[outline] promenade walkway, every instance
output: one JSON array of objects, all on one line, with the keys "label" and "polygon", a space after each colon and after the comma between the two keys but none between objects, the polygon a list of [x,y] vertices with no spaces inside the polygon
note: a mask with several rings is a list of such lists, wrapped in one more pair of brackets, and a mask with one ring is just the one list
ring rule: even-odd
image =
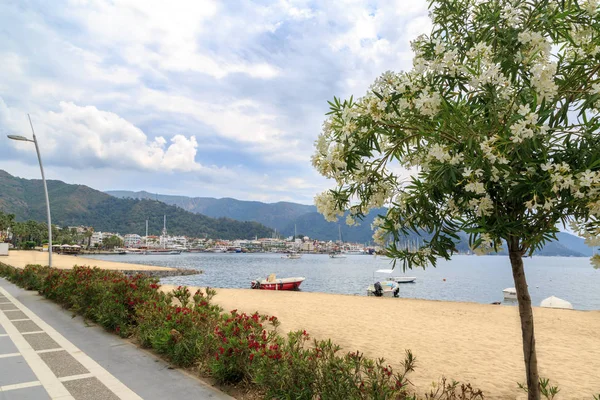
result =
[{"label": "promenade walkway", "polygon": [[28,400],[49,399],[72,400],[163,399],[233,399],[178,369],[173,369],[164,361],[124,340],[108,333],[96,326],[89,326],[79,317],[75,318],[67,311],[31,291],[25,291],[0,278],[0,400]]}]

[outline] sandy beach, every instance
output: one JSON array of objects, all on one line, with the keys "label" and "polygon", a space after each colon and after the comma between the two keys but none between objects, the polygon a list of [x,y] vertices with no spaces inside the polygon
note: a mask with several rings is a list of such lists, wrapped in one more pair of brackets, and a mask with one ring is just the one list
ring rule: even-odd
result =
[{"label": "sandy beach", "polygon": [[[521,399],[527,397],[517,388],[517,382],[525,382],[518,307],[509,306],[407,299],[382,298],[302,292],[278,292],[241,289],[217,289],[216,302],[226,310],[236,309],[247,312],[257,311],[276,316],[281,320],[281,332],[305,329],[314,337],[321,339],[330,338],[348,351],[358,350],[371,357],[385,357],[393,366],[402,361],[405,349],[411,349],[418,360],[417,368],[411,379],[421,393],[442,376],[471,384],[482,389],[488,399]],[[600,394],[600,311],[580,311],[549,309],[534,307],[534,313],[540,375],[549,378],[561,388],[560,399],[592,399],[592,394]]]},{"label": "sandy beach", "polygon": [[[53,267],[63,269],[69,269],[76,265],[81,266],[95,266],[99,268],[105,269],[129,271],[137,270],[156,271],[172,271],[177,269],[172,268],[155,266],[141,265],[129,263],[123,263],[99,260],[91,259],[71,255],[53,254],[52,255]],[[17,251],[11,250],[8,256],[4,256],[0,257],[0,262],[19,268],[23,268],[29,264],[33,264],[48,265],[48,253],[39,251]]]}]

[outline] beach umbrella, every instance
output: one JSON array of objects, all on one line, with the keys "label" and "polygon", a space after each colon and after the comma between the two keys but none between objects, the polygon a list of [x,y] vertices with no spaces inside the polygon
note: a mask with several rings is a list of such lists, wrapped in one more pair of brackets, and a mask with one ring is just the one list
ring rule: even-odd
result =
[{"label": "beach umbrella", "polygon": [[59,247],[64,248],[70,248],[71,246],[67,244],[63,244],[65,245],[62,245]]},{"label": "beach umbrella", "polygon": [[541,307],[551,308],[572,309],[573,309],[573,307],[571,303],[565,300],[558,298],[554,296],[552,296],[543,300],[540,304]]}]

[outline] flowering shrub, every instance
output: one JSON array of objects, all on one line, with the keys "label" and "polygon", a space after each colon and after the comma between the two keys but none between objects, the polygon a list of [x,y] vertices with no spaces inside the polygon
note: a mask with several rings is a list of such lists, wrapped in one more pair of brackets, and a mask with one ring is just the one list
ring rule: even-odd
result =
[{"label": "flowering shrub", "polygon": [[[215,292],[207,289],[205,294],[199,290],[192,296],[193,301],[189,302],[190,295],[188,287],[180,287],[171,293],[159,292],[157,298],[141,305],[137,309],[137,326],[135,334],[142,346],[152,348],[158,352],[165,355],[176,365],[186,367],[190,366],[208,357],[212,342],[210,338],[220,314],[220,308],[209,303]],[[181,305],[173,304],[173,298],[177,298]]]},{"label": "flowering shrub", "polygon": [[[329,341],[314,341],[309,345],[310,338],[306,331],[293,332],[284,337],[277,334],[278,320],[273,316],[239,313],[235,310],[225,313],[210,301],[216,293],[213,289],[198,290],[192,295],[187,287],[180,287],[169,293],[160,292],[156,279],[142,276],[128,277],[119,272],[84,267],[62,270],[38,266],[28,266],[23,270],[0,264],[0,275],[28,289],[35,289],[45,296],[122,336],[133,336],[145,347],[150,348],[165,356],[177,366],[188,367],[197,365],[220,383],[231,384],[243,383],[268,398],[317,400],[324,399],[396,399],[403,400],[416,399],[409,394],[406,375],[413,370],[415,361],[411,353],[407,352],[402,373],[396,372],[381,359],[374,361],[358,353],[340,354],[340,347]],[[449,387],[431,398],[436,400],[473,399],[477,397],[460,397]]]},{"label": "flowering shrub", "polygon": [[105,328],[115,332],[124,337],[129,336],[137,323],[135,310],[137,306],[157,297],[158,284],[156,279],[140,275],[128,277],[117,271],[102,270],[97,268],[79,267],[75,266],[72,270],[51,269],[41,283],[38,289],[40,293],[70,309],[98,323]]},{"label": "flowering shrub", "polygon": [[262,324],[268,323],[275,328],[280,324],[276,317],[269,317],[255,313],[250,316],[244,313],[238,315],[237,310],[233,310],[228,314],[223,315],[214,330],[215,346],[214,354],[208,364],[209,370],[216,379],[221,382],[236,383],[248,378],[250,374],[249,370],[257,354],[265,355],[271,351],[273,357],[281,355],[276,351],[279,347],[277,334],[275,330],[268,330]]},{"label": "flowering shrub", "polygon": [[392,367],[385,364],[383,359],[373,361],[356,352],[339,355],[340,347],[329,341],[314,341],[311,347],[305,346],[310,339],[306,331],[290,332],[286,340],[280,337],[277,344],[260,353],[252,369],[252,376],[256,383],[266,389],[266,398],[289,398],[289,393],[294,393],[294,399],[410,399],[406,374],[414,369],[415,359],[410,351],[407,351],[403,373],[395,373]]}]

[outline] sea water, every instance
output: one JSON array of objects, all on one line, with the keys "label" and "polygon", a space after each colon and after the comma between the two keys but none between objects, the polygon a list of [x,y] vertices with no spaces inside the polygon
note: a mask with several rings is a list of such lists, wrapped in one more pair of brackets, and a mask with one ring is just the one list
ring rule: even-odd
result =
[{"label": "sea water", "polygon": [[[376,280],[384,280],[390,274],[377,274],[375,270],[391,268],[390,260],[378,256],[366,255],[349,255],[345,258],[331,258],[327,255],[304,254],[300,259],[282,259],[281,254],[265,253],[244,254],[240,253],[183,253],[179,255],[94,255],[89,257],[103,260],[202,270],[204,274],[164,278],[160,282],[168,284],[222,288],[250,288],[250,281],[259,278],[265,278],[273,272],[279,277],[306,277],[300,289],[307,292],[319,292],[358,295],[366,295],[366,288]],[[504,304],[517,304],[503,300],[503,289],[514,286],[510,264],[508,256],[472,256],[458,255],[449,261],[439,260],[436,268],[416,269],[403,273],[400,262],[392,275],[417,276],[416,283],[400,284],[400,297],[452,301],[462,301],[483,303],[500,302]],[[533,257],[524,259],[525,270],[533,305],[538,305],[545,298],[553,295],[571,302],[576,310],[600,310],[600,271],[591,266],[589,258],[569,257]]]}]

